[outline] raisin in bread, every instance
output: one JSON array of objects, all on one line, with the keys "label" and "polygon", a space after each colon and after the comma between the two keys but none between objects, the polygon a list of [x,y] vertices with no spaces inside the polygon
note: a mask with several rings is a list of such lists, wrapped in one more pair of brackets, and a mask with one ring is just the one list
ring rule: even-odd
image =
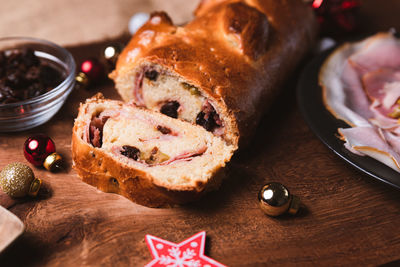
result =
[{"label": "raisin in bread", "polygon": [[72,155],[75,169],[84,181],[106,192],[118,193],[137,203],[155,207],[182,203],[196,199],[203,193],[219,186],[223,176],[221,170],[230,159],[235,149],[234,145],[229,145],[221,138],[216,136],[199,126],[171,118],[165,115],[118,101],[106,100],[99,93],[80,106],[79,113],[74,125],[72,141]]},{"label": "raisin in bread", "polygon": [[158,111],[174,118],[179,118],[194,124],[200,125],[217,136],[221,136],[230,144],[248,142],[261,117],[272,101],[284,79],[288,79],[290,74],[312,45],[316,35],[316,22],[311,8],[301,0],[278,1],[274,0],[203,0],[195,12],[196,18],[183,27],[174,26],[167,14],[162,12],[155,12],[146,24],[135,34],[118,59],[117,66],[110,76],[115,82],[118,92],[125,101],[133,101],[136,105]]}]

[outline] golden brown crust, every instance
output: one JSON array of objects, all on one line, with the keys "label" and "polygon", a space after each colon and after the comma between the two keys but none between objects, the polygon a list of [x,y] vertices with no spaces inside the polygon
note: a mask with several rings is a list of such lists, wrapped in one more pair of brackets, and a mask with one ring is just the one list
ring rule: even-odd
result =
[{"label": "golden brown crust", "polygon": [[311,9],[301,0],[278,1],[274,0],[246,0],[238,1],[204,0],[196,11],[197,18],[182,28],[173,26],[166,14],[153,16],[134,36],[119,58],[116,69],[111,76],[116,80],[121,75],[134,68],[144,61],[156,63],[179,75],[201,89],[202,93],[213,101],[223,118],[228,118],[231,143],[237,144],[240,135],[241,142],[247,142],[262,115],[277,92],[280,86],[314,42],[317,24]]},{"label": "golden brown crust", "polygon": [[[236,2],[226,6],[219,18],[222,20],[221,25],[223,28],[220,30],[225,34],[224,39],[225,38],[234,43],[238,50],[251,59],[255,61],[266,52],[268,45],[267,41],[268,41],[269,26],[267,16],[255,8],[240,2]],[[238,14],[242,14],[239,17]]]},{"label": "golden brown crust", "polygon": [[72,157],[74,164],[74,168],[83,181],[96,187],[105,192],[115,193],[120,194],[139,204],[152,207],[170,206],[176,204],[180,204],[196,200],[208,191],[218,188],[224,176],[222,171],[213,174],[212,178],[205,184],[198,183],[193,187],[186,187],[175,189],[161,184],[157,184],[152,176],[145,172],[119,162],[101,149],[94,147],[84,140],[83,131],[87,126],[87,122],[82,119],[87,112],[87,104],[89,103],[106,101],[100,93],[95,96],[87,100],[86,104],[81,104],[78,116],[73,127],[72,142]]}]

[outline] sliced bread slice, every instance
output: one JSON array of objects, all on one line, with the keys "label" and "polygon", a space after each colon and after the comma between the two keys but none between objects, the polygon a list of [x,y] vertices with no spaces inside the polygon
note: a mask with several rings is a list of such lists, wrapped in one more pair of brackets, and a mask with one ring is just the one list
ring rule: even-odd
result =
[{"label": "sliced bread slice", "polygon": [[226,143],[222,138],[215,136],[200,126],[196,125],[155,112],[118,101],[104,99],[101,94],[97,94],[80,107],[78,116],[73,129],[72,146],[72,154],[75,168],[82,180],[97,187],[102,191],[118,193],[137,203],[155,207],[182,203],[194,200],[201,196],[204,192],[217,188],[221,182],[223,176],[221,170],[230,159],[235,150],[234,146]]}]

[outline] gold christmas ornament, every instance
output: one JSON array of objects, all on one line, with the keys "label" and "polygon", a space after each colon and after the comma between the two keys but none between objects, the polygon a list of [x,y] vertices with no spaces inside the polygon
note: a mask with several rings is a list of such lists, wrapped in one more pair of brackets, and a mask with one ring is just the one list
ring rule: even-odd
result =
[{"label": "gold christmas ornament", "polygon": [[6,165],[8,166],[4,167],[0,173],[0,188],[6,193],[12,197],[23,197],[27,195],[36,196],[41,186],[41,180],[35,177],[33,172],[31,168],[24,164],[17,162]]},{"label": "gold christmas ornament", "polygon": [[58,170],[62,169],[62,157],[58,154],[55,152],[46,157],[46,158],[43,164],[44,167],[48,170],[52,172],[58,171]]},{"label": "gold christmas ornament", "polygon": [[83,72],[79,72],[75,78],[76,82],[76,86],[80,89],[87,89],[89,85],[89,80],[88,76],[84,73]]},{"label": "gold christmas ornament", "polygon": [[267,184],[262,187],[258,194],[258,199],[260,207],[263,211],[265,213],[270,216],[278,216],[284,213],[289,213],[295,215],[300,207],[300,200],[297,196],[291,195],[289,191],[286,187],[279,183],[275,182],[272,182]]}]

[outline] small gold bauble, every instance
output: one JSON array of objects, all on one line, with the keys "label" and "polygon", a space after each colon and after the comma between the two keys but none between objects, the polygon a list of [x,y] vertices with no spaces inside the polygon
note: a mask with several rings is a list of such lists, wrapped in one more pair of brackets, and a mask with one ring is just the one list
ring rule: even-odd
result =
[{"label": "small gold bauble", "polygon": [[52,172],[59,170],[62,168],[62,157],[57,153],[55,152],[46,157],[46,158],[43,164],[44,167],[48,170]]},{"label": "small gold bauble", "polygon": [[273,182],[267,184],[262,187],[258,194],[258,199],[260,207],[263,211],[265,213],[270,216],[278,216],[286,212],[295,215],[299,209],[300,205],[300,201],[298,197],[291,195],[288,189],[280,183]]},{"label": "small gold bauble", "polygon": [[88,76],[84,73],[83,72],[79,72],[75,78],[76,81],[76,85],[78,89],[87,89],[89,85],[89,80]]},{"label": "small gold bauble", "polygon": [[31,168],[24,164],[17,162],[6,165],[0,173],[0,186],[3,191],[12,197],[23,197],[27,195],[35,196],[39,190],[41,185],[41,180],[34,177],[34,174]]}]

